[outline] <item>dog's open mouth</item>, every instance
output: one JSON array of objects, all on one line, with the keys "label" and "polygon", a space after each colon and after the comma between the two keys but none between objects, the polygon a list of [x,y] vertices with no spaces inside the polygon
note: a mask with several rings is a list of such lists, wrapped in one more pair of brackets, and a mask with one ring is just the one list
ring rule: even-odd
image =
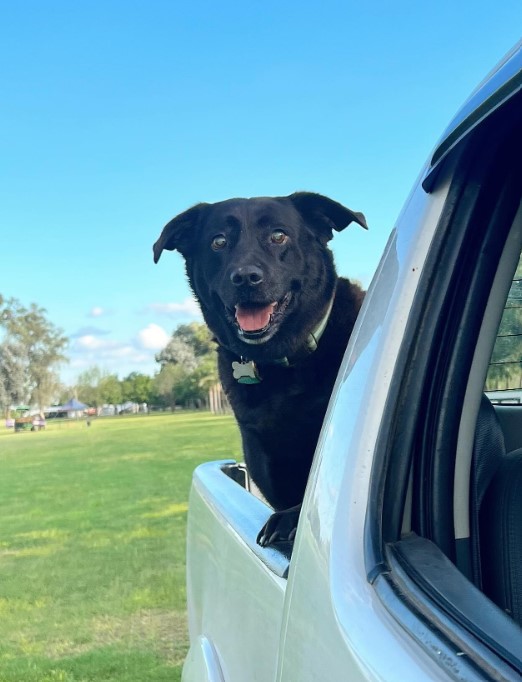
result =
[{"label": "dog's open mouth", "polygon": [[279,302],[274,302],[267,304],[244,303],[235,305],[235,319],[238,329],[239,334],[243,340],[249,343],[260,343],[268,339],[274,334],[282,320],[284,312],[288,305],[290,298],[290,294],[288,294]]}]

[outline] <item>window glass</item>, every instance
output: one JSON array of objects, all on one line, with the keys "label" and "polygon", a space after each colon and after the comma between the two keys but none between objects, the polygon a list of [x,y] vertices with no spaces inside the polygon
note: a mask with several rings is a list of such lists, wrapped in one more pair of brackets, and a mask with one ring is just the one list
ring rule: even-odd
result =
[{"label": "window glass", "polygon": [[[485,390],[489,392],[507,391],[514,402],[522,402],[522,254],[509,292],[488,370]],[[490,395],[491,399],[495,400],[498,396]]]}]

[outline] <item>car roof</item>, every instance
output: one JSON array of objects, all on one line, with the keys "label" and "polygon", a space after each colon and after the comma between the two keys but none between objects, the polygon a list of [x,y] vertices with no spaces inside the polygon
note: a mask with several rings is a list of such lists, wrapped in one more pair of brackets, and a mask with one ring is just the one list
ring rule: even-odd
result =
[{"label": "car roof", "polygon": [[510,51],[476,88],[458,112],[444,132],[434,151],[422,184],[426,191],[430,191],[436,172],[447,155],[468,136],[470,132],[485,121],[491,114],[502,106],[522,89],[522,39]]}]

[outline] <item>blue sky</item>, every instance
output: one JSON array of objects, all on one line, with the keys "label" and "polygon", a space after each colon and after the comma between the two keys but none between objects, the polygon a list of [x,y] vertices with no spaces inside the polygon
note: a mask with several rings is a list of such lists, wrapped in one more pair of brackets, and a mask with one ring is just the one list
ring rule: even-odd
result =
[{"label": "blue sky", "polygon": [[319,191],[367,215],[369,233],[354,227],[337,236],[332,243],[340,273],[369,283],[392,226],[421,168],[446,125],[475,86],[520,37],[521,0],[412,2],[293,1],[111,0],[85,2],[0,0],[0,233],[2,241],[0,293],[45,307],[51,320],[68,335],[70,363],[61,371],[65,382],[73,382],[78,373],[95,365],[123,376],[132,371],[155,372],[154,355],[177,325],[197,318],[179,255],[167,253],[155,267],[150,250],[164,223],[196,202],[221,200],[234,196],[285,195],[297,190]]}]

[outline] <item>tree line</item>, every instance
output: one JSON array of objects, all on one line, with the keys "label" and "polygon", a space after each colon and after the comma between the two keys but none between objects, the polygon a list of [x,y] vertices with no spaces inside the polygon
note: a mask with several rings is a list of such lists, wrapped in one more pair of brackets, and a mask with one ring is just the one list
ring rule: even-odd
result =
[{"label": "tree line", "polygon": [[209,388],[218,382],[215,345],[206,326],[196,322],[178,326],[173,333],[169,343],[155,358],[158,363],[158,371],[152,376],[138,372],[132,372],[121,380],[117,375],[94,366],[80,374],[74,386],[60,384],[59,367],[67,361],[66,350],[68,341],[63,332],[48,319],[46,310],[32,303],[28,308],[15,298],[7,299],[0,295],[0,408],[7,416],[11,407],[22,404],[35,406],[42,411],[53,404],[65,402],[73,396],[92,407],[108,404],[118,405],[127,402],[143,403],[164,408],[173,408],[177,405],[203,406],[206,402]]}]

